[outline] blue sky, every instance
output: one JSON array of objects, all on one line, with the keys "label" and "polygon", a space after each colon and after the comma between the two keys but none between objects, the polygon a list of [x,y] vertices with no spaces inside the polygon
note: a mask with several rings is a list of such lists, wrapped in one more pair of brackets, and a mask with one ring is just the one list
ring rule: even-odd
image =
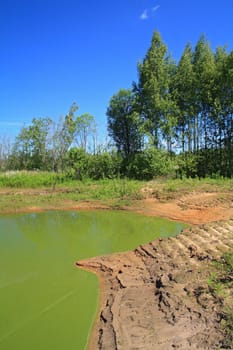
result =
[{"label": "blue sky", "polygon": [[78,114],[89,112],[95,117],[101,139],[106,133],[106,110],[111,96],[121,88],[130,88],[133,80],[137,80],[137,62],[143,59],[150,44],[153,31],[158,30],[174,58],[178,60],[187,42],[195,45],[200,35],[204,33],[214,49],[219,45],[227,44],[229,50],[233,50],[233,29],[232,24],[233,0],[115,0],[84,1],[73,0],[3,0],[0,3],[0,135],[16,135],[24,124],[29,124],[33,117],[50,117],[55,120],[67,113],[72,103],[76,102],[80,107]]}]

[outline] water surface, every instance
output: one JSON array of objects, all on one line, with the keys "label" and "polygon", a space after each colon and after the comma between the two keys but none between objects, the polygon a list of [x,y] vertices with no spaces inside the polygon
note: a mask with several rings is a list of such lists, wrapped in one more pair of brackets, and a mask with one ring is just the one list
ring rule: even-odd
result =
[{"label": "water surface", "polygon": [[74,265],[76,260],[114,252],[124,251],[132,249],[159,236],[175,235],[181,231],[182,224],[160,219],[146,217],[128,212],[97,211],[93,212],[49,212],[34,214],[23,214],[7,216],[0,216],[0,349],[7,350],[81,350],[85,349],[89,332],[96,310],[98,298],[98,282],[95,275],[78,269]]}]

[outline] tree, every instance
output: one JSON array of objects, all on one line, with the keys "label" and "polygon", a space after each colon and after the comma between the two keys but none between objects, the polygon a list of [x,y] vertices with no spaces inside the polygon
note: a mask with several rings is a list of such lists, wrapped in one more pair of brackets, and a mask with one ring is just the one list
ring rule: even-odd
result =
[{"label": "tree", "polygon": [[108,124],[108,131],[109,135],[113,140],[118,150],[125,158],[132,154],[141,150],[142,148],[143,142],[142,123],[139,114],[135,109],[135,96],[131,90],[121,89],[118,93],[112,96],[109,106],[107,110]]},{"label": "tree", "polygon": [[79,147],[83,148],[87,152],[88,140],[91,137],[95,138],[94,137],[96,132],[96,126],[94,118],[91,114],[87,113],[86,113],[77,117],[75,123],[76,124],[75,141]]},{"label": "tree", "polygon": [[194,108],[195,116],[193,129],[194,151],[195,151],[202,147],[207,148],[208,146],[209,131],[210,121],[213,104],[213,91],[214,87],[215,67],[215,63],[214,56],[209,44],[203,34],[197,43],[194,51],[193,60],[194,77],[195,97],[195,103]]},{"label": "tree", "polygon": [[179,114],[176,127],[177,131],[177,136],[178,140],[181,144],[181,149],[183,153],[187,147],[190,152],[192,149],[192,120],[194,113],[193,107],[194,97],[194,76],[192,60],[193,58],[193,53],[190,44],[187,44],[182,55],[177,68],[176,73],[173,80],[173,94],[176,104],[178,108]]},{"label": "tree", "polygon": [[54,122],[53,127],[53,134],[51,140],[51,154],[53,166],[53,170],[57,171],[60,169],[64,172],[66,156],[69,149],[74,141],[76,133],[76,126],[75,113],[78,109],[77,103],[73,103],[70,108],[69,112],[64,119],[61,117],[57,125]]},{"label": "tree", "polygon": [[159,33],[155,32],[153,35],[151,45],[142,63],[138,64],[139,81],[135,88],[137,96],[138,109],[145,122],[145,128],[150,136],[153,145],[157,148],[162,144],[162,136],[167,138],[168,148],[171,148],[171,141],[173,134],[174,126],[176,122],[175,117],[175,105],[170,92],[171,78],[175,68],[175,64],[167,54],[167,47],[162,41]]},{"label": "tree", "polygon": [[38,169],[42,170],[46,169],[47,165],[46,163],[48,154],[48,138],[50,127],[52,122],[50,118],[33,118],[32,123],[30,126],[22,128],[19,134],[16,138],[16,140],[13,146],[12,157],[17,160],[16,165],[19,169],[28,169],[26,170]]},{"label": "tree", "polygon": [[0,137],[0,169],[1,171],[7,169],[9,157],[11,153],[11,145],[10,138],[4,135]]},{"label": "tree", "polygon": [[218,132],[218,137],[215,144],[218,148],[219,152],[218,151],[219,157],[218,159],[219,163],[219,171],[221,175],[230,177],[233,173],[233,51],[228,56],[225,50],[218,48],[217,52],[215,56],[217,71],[215,82],[216,89],[215,110],[215,127],[217,124]]}]

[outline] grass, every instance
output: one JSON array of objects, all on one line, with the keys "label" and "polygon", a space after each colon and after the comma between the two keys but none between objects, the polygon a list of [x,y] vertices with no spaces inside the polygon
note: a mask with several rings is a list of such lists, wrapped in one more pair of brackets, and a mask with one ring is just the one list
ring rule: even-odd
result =
[{"label": "grass", "polygon": [[196,178],[194,179],[189,178],[179,179],[165,179],[161,178],[150,182],[150,186],[153,190],[153,196],[161,200],[165,199],[164,200],[176,198],[179,196],[187,194],[191,191],[202,192],[226,192],[233,191],[233,179],[225,179],[221,178],[217,179],[206,178],[200,180]]},{"label": "grass", "polygon": [[51,187],[55,185],[56,184],[61,184],[67,181],[65,176],[61,174],[58,174],[50,172],[16,171],[12,172],[2,173],[0,175],[0,188],[32,188]]},{"label": "grass", "polygon": [[74,203],[85,201],[96,201],[114,208],[118,208],[124,205],[130,205],[133,200],[137,200],[142,198],[141,189],[145,184],[144,182],[123,179],[103,180],[95,181],[87,179],[83,181],[72,180],[63,175],[44,172],[12,172],[14,173],[0,174],[0,192],[2,192],[0,198],[0,212],[4,213],[15,212],[29,208],[36,207],[43,209],[68,207],[71,202]]},{"label": "grass", "polygon": [[142,199],[145,194],[140,190],[144,187],[150,187],[150,194],[161,201],[171,199],[177,198],[192,191],[202,192],[217,192],[221,193],[233,191],[233,179],[204,179],[200,180],[196,179],[171,179],[159,178],[149,182],[138,181],[123,179],[108,179],[96,181],[86,179],[82,181],[72,180],[64,175],[50,172],[38,172],[16,171],[14,172],[0,173],[0,191],[2,190],[0,201],[0,212],[14,212],[29,207],[38,207],[45,208],[54,207],[59,208],[63,206],[66,201],[78,202],[83,201],[97,201],[115,208],[130,205],[132,201]]},{"label": "grass", "polygon": [[[0,188],[32,188],[51,187],[55,185],[65,185],[74,186],[78,182],[70,179],[67,175],[50,172],[28,171],[10,171],[12,172],[0,173]],[[217,191],[226,191],[233,190],[233,179],[218,178],[218,179],[207,178],[199,180],[199,179],[186,178],[182,179],[167,179],[161,177],[149,182],[150,186],[155,189],[166,192],[171,192],[190,191],[190,189],[194,190],[210,192]],[[128,184],[131,180],[121,180],[121,190],[124,196],[125,189],[128,192]],[[108,184],[110,182],[116,183],[112,186],[116,186],[117,180],[111,180],[108,179],[96,181],[98,183]],[[95,183],[95,181],[87,179],[81,182],[85,184]],[[139,181],[131,181],[131,183],[135,182]],[[145,183],[141,181],[140,183]]]},{"label": "grass", "polygon": [[72,180],[64,175],[50,172],[38,172],[16,171],[14,172],[0,173],[0,190],[1,194],[0,201],[0,212],[13,212],[32,207],[48,208],[52,207],[59,208],[63,208],[66,202],[97,201],[114,208],[130,205],[133,201],[141,199],[148,194],[140,190],[146,187],[150,189],[149,194],[162,201],[178,198],[182,195],[190,193],[190,191],[203,192],[219,192],[219,197],[226,192],[233,191],[233,179],[204,179],[200,180],[196,179],[172,179],[160,178],[147,182],[124,179],[108,179],[95,181],[88,179],[82,181]]},{"label": "grass", "polygon": [[232,349],[233,343],[233,250],[223,255],[220,261],[215,262],[215,270],[208,281],[209,289],[212,294],[218,299],[224,301],[224,307],[221,324],[223,331],[225,335],[224,340],[224,345],[223,343],[224,348]]}]

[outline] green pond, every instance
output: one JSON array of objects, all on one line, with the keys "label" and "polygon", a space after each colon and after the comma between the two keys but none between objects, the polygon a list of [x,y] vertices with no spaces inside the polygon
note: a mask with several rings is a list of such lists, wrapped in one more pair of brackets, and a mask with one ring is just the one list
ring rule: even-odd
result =
[{"label": "green pond", "polygon": [[98,302],[98,281],[95,275],[75,267],[75,261],[82,259],[105,254],[133,249],[138,245],[149,241],[159,236],[177,235],[184,225],[162,219],[146,217],[128,212],[113,211],[63,212],[50,212],[0,216],[0,350],[82,350],[86,348],[88,337],[95,315]]}]

